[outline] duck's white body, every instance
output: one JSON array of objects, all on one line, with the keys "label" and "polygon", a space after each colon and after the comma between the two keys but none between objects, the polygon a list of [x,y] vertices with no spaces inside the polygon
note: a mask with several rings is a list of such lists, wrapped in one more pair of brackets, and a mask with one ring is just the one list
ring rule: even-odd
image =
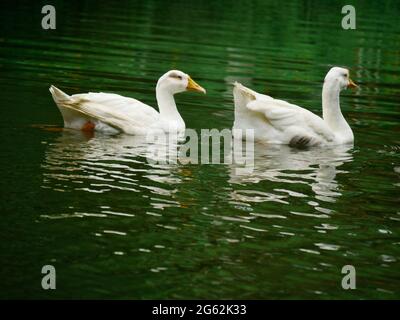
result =
[{"label": "duck's white body", "polygon": [[339,95],[341,90],[346,87],[355,85],[348,77],[348,70],[335,67],[330,70],[325,79],[322,95],[323,114],[322,118],[303,108],[296,105],[261,94],[249,89],[238,83],[235,83],[233,92],[234,96],[235,112],[234,129],[254,129],[254,136],[255,140],[267,143],[276,144],[285,144],[296,146],[330,145],[352,143],[354,140],[353,132],[341,113],[339,101]]},{"label": "duck's white body", "polygon": [[182,72],[175,70],[168,72],[159,79],[156,89],[156,96],[160,113],[153,108],[135,99],[114,94],[106,93],[94,93],[78,94],[70,96],[53,86],[49,89],[63,117],[65,127],[84,131],[91,130],[99,131],[112,134],[121,132],[133,135],[145,135],[157,132],[167,132],[182,133],[185,129],[185,123],[177,109],[174,98],[174,94],[188,90],[205,91],[188,76]]}]

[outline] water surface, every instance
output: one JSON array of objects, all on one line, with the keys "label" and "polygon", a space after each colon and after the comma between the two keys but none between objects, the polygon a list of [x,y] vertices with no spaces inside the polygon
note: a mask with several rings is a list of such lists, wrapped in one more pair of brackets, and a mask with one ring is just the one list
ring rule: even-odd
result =
[{"label": "water surface", "polygon": [[[121,1],[118,5],[92,1],[54,1],[57,12],[57,29],[44,31],[40,27],[42,3],[22,2],[1,4],[0,58],[2,103],[0,123],[2,141],[1,166],[1,298],[131,298],[136,299],[169,298],[213,298],[270,299],[275,298],[350,299],[398,299],[400,282],[399,137],[400,5],[394,1],[376,2],[356,1],[357,29],[346,31],[340,28],[342,2],[222,1],[189,2],[185,1]],[[93,135],[61,129],[62,119],[47,90],[51,83],[71,94],[90,91],[112,92],[133,97],[155,106],[154,86],[159,76],[170,68],[182,69],[208,90],[206,96],[184,93],[175,98],[188,128],[231,128],[233,120],[232,82],[236,80],[260,92],[284,99],[321,115],[322,79],[332,65],[347,66],[360,90],[341,94],[342,109],[355,134],[355,145],[322,149],[296,150],[283,146],[256,146],[254,172],[245,176],[237,174],[235,165],[155,164],[148,161],[146,141],[138,137]],[[42,265],[53,264],[57,271],[57,291],[43,291],[40,286]],[[342,266],[354,265],[357,272],[357,290],[346,290],[341,288]]]}]

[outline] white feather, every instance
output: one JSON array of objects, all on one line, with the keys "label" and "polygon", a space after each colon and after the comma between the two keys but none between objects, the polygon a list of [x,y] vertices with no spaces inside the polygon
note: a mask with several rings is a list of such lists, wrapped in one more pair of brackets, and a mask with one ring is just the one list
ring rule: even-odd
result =
[{"label": "white feather", "polygon": [[160,113],[153,108],[135,99],[114,94],[108,93],[89,93],[72,95],[70,96],[54,86],[49,87],[51,94],[63,117],[65,127],[74,129],[83,130],[89,128],[108,133],[115,133],[122,132],[134,135],[144,135],[154,131],[175,132],[180,133],[185,130],[185,124],[176,107],[173,94],[185,91],[190,87],[189,81],[196,91],[206,92],[199,86],[186,74],[177,70],[171,70],[162,76],[157,83],[156,94]]},{"label": "white feather", "polygon": [[324,110],[333,110],[338,111],[336,118],[323,119],[306,109],[282,100],[275,99],[269,96],[258,93],[244,86],[239,83],[235,83],[233,92],[235,107],[235,117],[233,129],[254,129],[254,134],[255,140],[268,143],[277,144],[283,144],[307,146],[319,145],[338,144],[353,142],[353,135],[351,130],[341,113],[338,98],[341,88],[336,86],[336,82],[333,80],[342,75],[343,70],[348,70],[340,68],[334,68],[329,72],[334,74],[331,81],[325,81],[324,88],[325,92],[332,93],[332,97],[336,97],[337,92],[337,106],[334,101],[329,101],[329,97],[323,101]]}]

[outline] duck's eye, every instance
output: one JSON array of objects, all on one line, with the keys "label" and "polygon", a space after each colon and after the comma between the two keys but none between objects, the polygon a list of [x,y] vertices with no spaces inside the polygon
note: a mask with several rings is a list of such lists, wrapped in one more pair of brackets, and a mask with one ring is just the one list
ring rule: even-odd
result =
[{"label": "duck's eye", "polygon": [[180,80],[182,80],[182,76],[174,74],[171,74],[170,77]]},{"label": "duck's eye", "polygon": [[348,75],[346,74],[342,75],[346,78]]}]

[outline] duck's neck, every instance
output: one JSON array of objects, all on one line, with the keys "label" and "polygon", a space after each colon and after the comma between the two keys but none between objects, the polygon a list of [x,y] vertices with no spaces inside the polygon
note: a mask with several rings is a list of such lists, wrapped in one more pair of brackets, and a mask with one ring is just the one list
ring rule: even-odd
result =
[{"label": "duck's neck", "polygon": [[157,86],[156,91],[156,96],[161,119],[173,123],[171,122],[182,124],[182,122],[184,126],[184,122],[179,112],[178,112],[173,94],[169,91],[161,87]]},{"label": "duck's neck", "polygon": [[333,131],[342,135],[347,135],[351,136],[353,135],[350,127],[342,114],[340,107],[340,99],[339,101],[340,93],[340,89],[338,84],[330,82],[325,82],[323,86],[322,95],[323,119],[332,130]]}]

